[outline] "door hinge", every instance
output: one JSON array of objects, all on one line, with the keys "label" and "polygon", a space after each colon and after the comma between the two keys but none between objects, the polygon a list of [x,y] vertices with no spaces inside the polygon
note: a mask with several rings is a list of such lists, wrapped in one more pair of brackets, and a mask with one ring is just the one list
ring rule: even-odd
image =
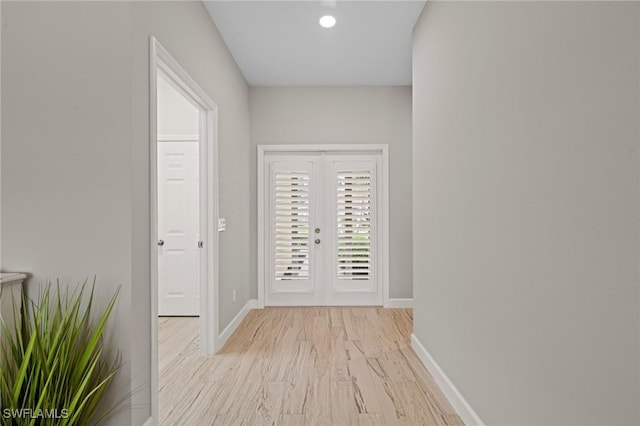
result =
[{"label": "door hinge", "polygon": [[204,242],[202,241],[198,241],[198,248],[203,248],[204,244]]}]

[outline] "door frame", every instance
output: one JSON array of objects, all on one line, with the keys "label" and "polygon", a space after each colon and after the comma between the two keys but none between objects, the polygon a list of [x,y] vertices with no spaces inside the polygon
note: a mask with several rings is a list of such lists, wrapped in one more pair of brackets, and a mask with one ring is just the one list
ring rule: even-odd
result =
[{"label": "door frame", "polygon": [[389,202],[389,144],[316,144],[306,145],[257,145],[257,218],[258,232],[257,236],[258,254],[257,262],[258,296],[258,308],[265,308],[265,290],[267,269],[265,248],[266,232],[264,221],[265,217],[264,206],[265,200],[264,163],[265,155],[272,153],[292,152],[301,154],[315,152],[347,153],[380,154],[382,163],[381,180],[378,184],[382,186],[382,193],[381,208],[379,213],[381,217],[382,235],[381,247],[382,255],[382,264],[380,264],[383,307],[389,307]]},{"label": "door frame", "polygon": [[218,292],[218,278],[219,238],[217,226],[219,214],[218,209],[218,106],[161,44],[153,35],[150,39],[150,72],[149,76],[150,102],[150,168],[150,273],[150,284],[151,312],[150,322],[151,334],[151,406],[153,419],[158,419],[158,265],[157,247],[158,235],[157,179],[158,175],[157,166],[157,77],[160,73],[189,101],[200,110],[199,146],[200,160],[199,222],[201,239],[203,246],[200,250],[200,315],[199,319],[200,337],[200,351],[204,354],[213,354],[219,349]]}]

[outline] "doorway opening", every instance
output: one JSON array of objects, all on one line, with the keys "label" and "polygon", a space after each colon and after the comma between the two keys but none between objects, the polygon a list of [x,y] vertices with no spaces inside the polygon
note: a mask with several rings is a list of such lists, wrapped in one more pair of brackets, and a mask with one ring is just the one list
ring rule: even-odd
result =
[{"label": "doorway opening", "polygon": [[160,71],[157,81],[157,148],[158,268],[158,316],[163,317],[179,317],[200,316],[200,300],[199,287],[200,279],[199,250],[200,237],[199,214],[199,109],[175,88],[165,74]]},{"label": "doorway opening", "polygon": [[217,106],[184,69],[154,37],[150,38],[150,180],[151,318],[151,368],[152,414],[154,419],[158,419],[158,324],[159,316],[199,316],[199,351],[204,354],[213,354],[218,348],[218,254],[217,139]]},{"label": "doorway opening", "polygon": [[285,146],[263,145],[258,147],[258,254],[259,306],[388,306],[388,289],[389,242],[388,145],[307,145]]}]

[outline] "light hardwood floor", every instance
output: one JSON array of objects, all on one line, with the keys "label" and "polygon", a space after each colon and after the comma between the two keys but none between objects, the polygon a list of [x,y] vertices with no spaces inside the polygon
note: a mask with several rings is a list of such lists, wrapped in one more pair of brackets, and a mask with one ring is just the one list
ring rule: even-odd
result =
[{"label": "light hardwood floor", "polygon": [[410,347],[410,336],[412,328],[412,311],[408,309],[314,307],[310,308],[267,308],[263,310],[252,310],[218,354],[209,357],[198,354],[198,318],[159,318],[159,403],[161,425],[336,425],[459,425],[463,424]]}]

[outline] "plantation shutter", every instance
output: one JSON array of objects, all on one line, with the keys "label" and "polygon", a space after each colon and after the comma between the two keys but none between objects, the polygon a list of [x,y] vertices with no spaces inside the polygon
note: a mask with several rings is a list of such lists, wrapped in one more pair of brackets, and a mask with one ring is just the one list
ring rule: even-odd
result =
[{"label": "plantation shutter", "polygon": [[310,202],[310,173],[303,171],[290,172],[278,171],[274,174],[273,208],[274,244],[275,279],[279,281],[284,280],[309,280],[310,269],[309,256]]},{"label": "plantation shutter", "polygon": [[372,274],[372,180],[371,170],[352,170],[350,171],[338,171],[336,175],[337,237],[337,279],[342,280],[363,280],[370,279]]}]

